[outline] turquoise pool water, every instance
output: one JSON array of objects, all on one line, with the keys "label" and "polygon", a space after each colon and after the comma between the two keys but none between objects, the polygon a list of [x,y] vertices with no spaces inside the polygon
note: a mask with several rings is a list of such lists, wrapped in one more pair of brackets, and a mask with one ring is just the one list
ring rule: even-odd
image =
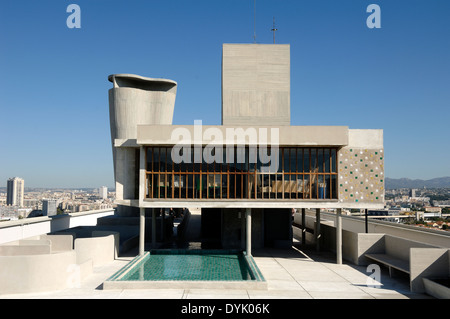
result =
[{"label": "turquoise pool water", "polygon": [[262,276],[253,260],[252,256],[247,256],[238,251],[212,250],[173,250],[163,251],[153,251],[135,259],[126,268],[115,275],[113,280],[126,281],[246,281],[263,280]]}]

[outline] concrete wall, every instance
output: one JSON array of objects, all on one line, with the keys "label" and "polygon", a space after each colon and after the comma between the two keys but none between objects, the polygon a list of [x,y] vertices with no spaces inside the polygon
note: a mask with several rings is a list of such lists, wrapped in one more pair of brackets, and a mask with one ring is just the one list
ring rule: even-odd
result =
[{"label": "concrete wall", "polygon": [[[411,241],[415,243],[415,247],[435,247],[450,248],[450,234],[440,231],[423,229],[411,226],[386,222],[369,220],[369,233],[365,233],[364,219],[344,215],[342,218],[342,226],[343,258],[356,264],[364,265],[372,262],[362,256],[366,253],[385,253],[385,234],[399,239],[396,241],[387,243],[388,251],[393,254],[397,254],[403,258],[408,258],[409,250],[402,243],[410,245]],[[336,215],[321,212],[321,240],[320,247],[336,252],[336,242],[335,221]],[[310,215],[306,215],[306,227],[311,230],[315,229],[316,217]],[[306,239],[308,243],[315,243],[316,240],[314,234],[307,232]],[[294,234],[296,238],[301,240],[302,234],[300,228],[294,228]],[[301,213],[296,213],[294,217],[294,222],[301,226]]]},{"label": "concrete wall", "polygon": [[[448,278],[450,275],[450,249],[437,247],[433,245],[399,237],[378,233],[358,233],[346,230],[342,230],[342,258],[356,265],[368,265],[374,263],[374,261],[365,257],[364,254],[384,254],[396,259],[404,260],[409,263],[410,281],[410,291],[423,293],[425,290],[423,278]],[[320,232],[320,245],[321,249],[328,250],[336,252],[336,229],[332,223],[328,221],[321,223]],[[316,239],[311,233],[307,238],[307,241],[314,243]],[[295,235],[297,239],[301,239],[301,233],[300,229],[296,228]],[[310,228],[315,221],[312,218],[307,218]],[[301,224],[297,217],[296,222]]]},{"label": "concrete wall", "polygon": [[422,278],[450,278],[450,249],[428,248],[412,248],[410,251],[410,259],[411,269],[410,278],[412,291],[422,292],[426,291],[424,285]]},{"label": "concrete wall", "polygon": [[51,247],[50,242],[46,241],[44,242],[40,241],[36,241],[36,243],[28,244],[24,243],[20,245],[0,245],[0,256],[14,256],[35,255],[43,255],[51,253]]},{"label": "concrete wall", "polygon": [[101,210],[89,211],[49,217],[48,216],[40,217],[28,218],[15,221],[9,221],[0,223],[0,244],[6,243],[22,239],[28,238],[62,230],[79,226],[92,226],[97,224],[97,219],[102,217],[114,215],[114,209],[107,209],[105,210]]},{"label": "concrete wall", "polygon": [[0,256],[0,294],[13,293],[17,293],[38,292],[56,290],[67,288],[74,276],[76,269],[76,254],[74,250],[53,254],[26,255],[14,256]]},{"label": "concrete wall", "polygon": [[92,260],[87,260],[82,263],[77,263],[77,258],[76,251],[72,249],[72,243],[73,237],[70,235],[43,235],[29,238],[25,240],[19,240],[0,245],[0,294],[36,292],[56,290],[72,287],[78,284],[92,273]]},{"label": "concrete wall", "polygon": [[222,71],[222,124],[227,125],[255,124],[290,125],[290,45],[244,44],[223,44]]},{"label": "concrete wall", "polygon": [[0,246],[0,294],[36,292],[64,289],[78,284],[93,272],[93,266],[101,266],[114,260],[118,255],[119,233],[107,231],[94,231],[89,238],[76,238],[73,245],[74,235],[65,234],[36,236],[23,240],[17,240]]},{"label": "concrete wall", "polygon": [[74,248],[76,253],[77,259],[77,264],[81,264],[92,259],[93,267],[103,265],[110,262],[114,260],[118,253],[119,233],[103,232],[93,232],[91,238],[79,238],[75,239]]},{"label": "concrete wall", "polygon": [[[450,234],[446,232],[429,229],[420,228],[413,226],[382,221],[372,220],[369,219],[368,226],[368,232],[371,234],[375,233],[386,234],[440,247],[450,248]],[[358,233],[365,233],[365,222],[364,218],[348,216],[342,215],[342,229],[348,231]],[[322,223],[330,223],[330,225],[335,226],[335,214],[321,212],[321,219]],[[307,224],[315,222],[315,217],[311,216],[306,217]],[[295,219],[298,224],[301,224],[301,214],[297,213]]]},{"label": "concrete wall", "polygon": [[[137,137],[137,125],[142,124],[172,124],[174,107],[177,89],[177,83],[172,80],[147,78],[135,75],[125,74],[117,74],[108,76],[109,81],[113,83],[113,88],[109,90],[109,104],[111,139],[113,154],[113,163],[116,188],[116,197],[118,200],[129,199],[138,199],[138,174],[135,174],[139,168],[139,156],[135,149],[126,147],[120,148],[115,148],[115,140],[135,140]],[[123,208],[118,210],[126,215],[127,208]]]},{"label": "concrete wall", "polygon": [[365,204],[384,203],[385,186],[384,165],[383,130],[349,130],[349,141],[347,146],[339,150],[338,155],[338,189],[339,199],[341,203],[359,203],[363,209]]},{"label": "concrete wall", "polygon": [[344,126],[277,126],[272,123],[266,125],[260,124],[246,125],[202,125],[197,132],[197,127],[193,125],[138,125],[137,143],[151,145],[174,145],[182,142],[178,134],[172,134],[181,131],[189,144],[198,143],[202,142],[203,145],[237,145],[238,140],[235,136],[245,135],[245,145],[257,145],[261,142],[274,142],[275,145],[292,146],[344,146],[348,144],[348,127]]}]

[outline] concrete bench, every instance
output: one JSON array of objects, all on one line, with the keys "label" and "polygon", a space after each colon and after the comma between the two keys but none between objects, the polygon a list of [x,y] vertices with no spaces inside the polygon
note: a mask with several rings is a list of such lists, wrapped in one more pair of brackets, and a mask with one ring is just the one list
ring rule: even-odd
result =
[{"label": "concrete bench", "polygon": [[393,273],[393,269],[394,269],[410,274],[410,269],[409,262],[398,258],[396,258],[386,254],[365,254],[365,257],[369,258],[378,263],[384,264],[384,265],[388,267],[390,277],[392,277]]},{"label": "concrete bench", "polygon": [[429,278],[439,276],[448,276],[450,273],[450,253],[448,248],[438,247],[394,236],[382,234],[358,234],[358,254],[362,255],[358,258],[359,264],[367,264],[374,262],[388,267],[391,278],[397,270],[409,275],[410,283],[410,290],[413,292],[424,292],[424,287],[422,278]]}]

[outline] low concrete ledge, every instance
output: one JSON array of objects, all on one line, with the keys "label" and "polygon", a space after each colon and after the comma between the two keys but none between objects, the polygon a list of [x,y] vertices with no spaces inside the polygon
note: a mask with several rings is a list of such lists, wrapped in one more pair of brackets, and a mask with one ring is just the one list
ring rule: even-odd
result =
[{"label": "low concrete ledge", "polygon": [[261,290],[268,290],[267,282],[255,281],[110,281],[108,280],[103,283],[103,290],[120,289],[238,289]]},{"label": "low concrete ledge", "polygon": [[8,243],[19,240],[56,232],[79,226],[86,226],[97,225],[97,218],[114,215],[114,209],[105,209],[103,210],[98,210],[81,212],[62,215],[27,218],[14,221],[6,221],[0,223],[0,244]]},{"label": "low concrete ledge", "polygon": [[450,275],[450,249],[442,248],[410,248],[410,272],[411,290],[417,292],[425,292],[425,288],[423,278],[448,278]]},{"label": "low concrete ledge", "polygon": [[74,236],[69,234],[67,235],[42,235],[38,237],[41,239],[47,240],[51,241],[52,252],[63,251],[69,251],[73,249],[73,241]]},{"label": "low concrete ledge", "polygon": [[77,234],[66,234],[33,236],[28,239],[15,241],[8,244],[0,245],[0,294],[9,293],[19,293],[36,292],[56,290],[71,287],[75,287],[92,273],[94,266],[100,266],[113,261],[118,255],[120,233],[108,231],[89,231],[89,238],[80,238],[73,240]]},{"label": "low concrete ledge", "polygon": [[51,247],[50,245],[42,244],[34,244],[30,245],[4,245],[0,246],[0,257],[3,256],[17,256],[38,255],[42,255],[51,254]]},{"label": "low concrete ledge", "polygon": [[110,262],[114,260],[118,254],[119,233],[105,232],[93,232],[92,235],[94,237],[83,238],[79,238],[75,239],[74,248],[76,252],[77,259],[77,263],[80,264],[85,262],[88,260],[92,260],[94,267],[103,265]]},{"label": "low concrete ledge", "polygon": [[143,272],[141,280],[120,280],[124,277],[137,266],[141,267],[143,262],[150,257],[150,252],[146,252],[143,256],[137,256],[125,266],[107,279],[102,286],[104,290],[119,289],[239,289],[262,290],[267,290],[268,286],[263,276],[257,267],[255,262],[251,257],[245,256],[245,261],[253,278],[252,280],[176,280],[145,280]]},{"label": "low concrete ledge", "polygon": [[10,256],[0,256],[0,294],[17,293],[40,292],[64,289],[70,286],[71,282],[78,280],[78,271],[75,251],[69,251],[53,254]]},{"label": "low concrete ledge", "polygon": [[[440,283],[437,279],[425,278],[423,278],[423,281],[425,293],[438,299],[450,299],[450,288],[448,285],[444,285]],[[450,282],[450,277],[449,277],[445,279]]]}]

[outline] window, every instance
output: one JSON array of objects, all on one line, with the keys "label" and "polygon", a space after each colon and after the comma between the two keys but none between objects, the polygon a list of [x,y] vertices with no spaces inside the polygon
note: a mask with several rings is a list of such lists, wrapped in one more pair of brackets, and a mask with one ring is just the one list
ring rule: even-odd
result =
[{"label": "window", "polygon": [[[301,199],[305,200],[318,199],[337,199],[337,148],[313,148],[291,147],[268,148],[262,151],[256,148],[240,147],[217,149],[183,149],[177,154],[182,156],[184,150],[187,160],[179,163],[172,160],[172,147],[146,147],[146,171],[147,181],[146,198],[189,199],[265,199],[276,200]],[[205,159],[205,154],[209,154]]]}]

